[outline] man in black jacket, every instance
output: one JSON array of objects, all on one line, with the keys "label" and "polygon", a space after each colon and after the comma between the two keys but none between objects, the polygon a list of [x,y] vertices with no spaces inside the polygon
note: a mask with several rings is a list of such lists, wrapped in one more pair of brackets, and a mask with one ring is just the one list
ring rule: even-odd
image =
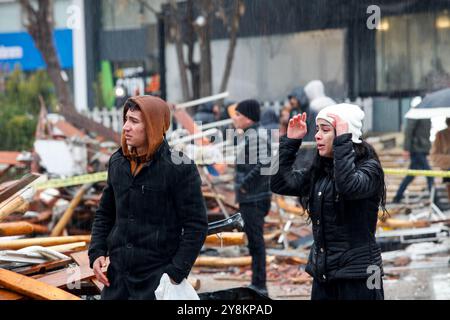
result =
[{"label": "man in black jacket", "polygon": [[236,108],[236,112],[233,118],[233,122],[236,129],[244,131],[238,139],[235,182],[236,200],[239,204],[240,209],[244,222],[244,229],[248,238],[248,246],[252,259],[252,288],[257,290],[261,293],[267,295],[266,278],[266,259],[265,246],[263,234],[264,218],[269,213],[271,202],[271,195],[269,182],[270,178],[270,151],[269,136],[262,134],[265,131],[259,126],[260,114],[260,104],[255,100],[246,100],[239,103]]},{"label": "man in black jacket", "polygon": [[[155,291],[163,274],[167,273],[173,283],[179,283],[187,277],[197,257],[206,237],[208,225],[205,206],[201,191],[201,180],[195,164],[182,155],[171,151],[164,137],[170,123],[170,111],[166,102],[158,98],[150,96],[131,97],[126,103],[124,109],[124,125],[122,135],[122,147],[112,155],[109,162],[107,183],[94,219],[89,255],[90,263],[98,280],[105,284],[105,288],[102,292],[102,299],[155,299]],[[102,269],[107,265],[107,256],[110,262],[105,276]]]}]

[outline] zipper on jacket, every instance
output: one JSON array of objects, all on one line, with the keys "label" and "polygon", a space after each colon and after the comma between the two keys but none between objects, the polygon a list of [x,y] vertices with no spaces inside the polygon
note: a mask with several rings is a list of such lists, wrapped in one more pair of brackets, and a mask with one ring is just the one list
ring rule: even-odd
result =
[{"label": "zipper on jacket", "polygon": [[335,202],[339,202],[339,193],[337,193],[335,197]]}]

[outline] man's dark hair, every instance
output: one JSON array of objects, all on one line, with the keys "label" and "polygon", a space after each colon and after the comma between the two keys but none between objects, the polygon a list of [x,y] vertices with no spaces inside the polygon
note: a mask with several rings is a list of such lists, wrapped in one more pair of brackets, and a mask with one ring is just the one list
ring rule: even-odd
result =
[{"label": "man's dark hair", "polygon": [[136,110],[140,111],[140,108],[138,104],[133,101],[129,99],[125,102],[124,107],[124,116],[129,110],[132,111],[136,111]]},{"label": "man's dark hair", "polygon": [[125,102],[124,106],[123,115],[123,121],[125,124],[126,120],[126,115],[129,110],[132,111],[141,111],[141,110],[138,104],[133,101],[129,99]]}]

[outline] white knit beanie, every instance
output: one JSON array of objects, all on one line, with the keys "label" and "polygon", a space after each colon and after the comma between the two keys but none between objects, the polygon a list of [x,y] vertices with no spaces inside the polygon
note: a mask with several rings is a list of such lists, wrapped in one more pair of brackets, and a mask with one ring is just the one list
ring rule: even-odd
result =
[{"label": "white knit beanie", "polygon": [[352,141],[355,143],[361,143],[362,129],[362,121],[365,115],[362,109],[357,105],[345,103],[327,106],[319,112],[316,118],[316,124],[318,119],[322,119],[327,121],[332,124],[334,122],[333,118],[332,118],[327,115],[328,113],[335,114],[348,123],[348,133],[352,133]]}]

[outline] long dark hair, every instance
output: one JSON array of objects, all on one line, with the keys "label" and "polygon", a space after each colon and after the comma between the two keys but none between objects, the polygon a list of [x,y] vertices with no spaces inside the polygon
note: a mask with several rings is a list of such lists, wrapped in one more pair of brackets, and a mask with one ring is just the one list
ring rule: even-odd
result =
[{"label": "long dark hair", "polygon": [[[319,155],[318,150],[316,153],[309,171],[310,177],[310,189],[308,195],[300,198],[300,203],[308,214],[309,216],[309,203],[314,191],[314,186],[321,176],[326,175],[326,164],[329,160]],[[355,153],[355,159],[356,165],[361,162],[366,160],[373,159],[377,161],[382,169],[381,163],[375,149],[368,143],[362,140],[362,143],[357,144],[353,142],[353,146]],[[387,191],[384,177],[384,173],[381,168],[380,177],[381,181],[378,189],[379,205],[382,211],[381,220],[386,219],[389,215],[389,214],[386,208],[386,195]]]}]

